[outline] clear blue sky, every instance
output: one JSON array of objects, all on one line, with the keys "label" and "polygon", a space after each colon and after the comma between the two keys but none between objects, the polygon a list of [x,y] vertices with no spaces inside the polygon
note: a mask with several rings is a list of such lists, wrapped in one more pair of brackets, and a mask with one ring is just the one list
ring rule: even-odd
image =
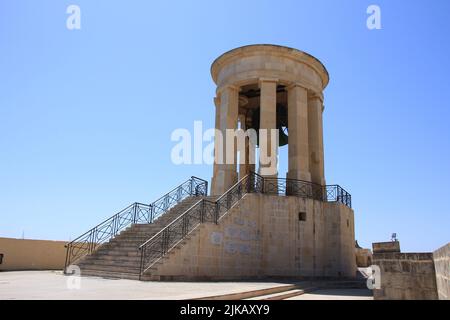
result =
[{"label": "clear blue sky", "polygon": [[[192,129],[194,120],[202,120],[207,127],[213,127],[215,86],[209,72],[211,62],[225,51],[247,44],[270,43],[294,47],[318,57],[328,69],[331,79],[325,94],[324,132],[327,182],[340,184],[351,192],[355,211],[356,237],[363,246],[370,246],[372,242],[388,240],[392,232],[398,232],[403,251],[431,251],[450,241],[450,132],[449,123],[450,80],[450,48],[449,1],[314,0],[308,1],[50,1],[38,0],[26,1],[0,0],[0,236],[33,238],[66,240],[75,237],[134,201],[150,202],[193,174],[210,180],[212,167],[205,165],[173,165],[170,156],[171,147],[170,134],[176,128]],[[81,7],[81,30],[70,31],[66,27],[66,7],[75,3]],[[382,30],[368,30],[366,9],[371,4],[380,5],[382,14]],[[286,165],[279,174],[285,176]]]}]

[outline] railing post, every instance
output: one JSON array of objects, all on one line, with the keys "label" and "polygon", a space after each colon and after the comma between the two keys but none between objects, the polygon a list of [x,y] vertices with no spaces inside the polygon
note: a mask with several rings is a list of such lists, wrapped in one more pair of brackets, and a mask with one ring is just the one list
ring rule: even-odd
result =
[{"label": "railing post", "polygon": [[164,203],[163,207],[165,212],[167,210],[169,205],[168,203],[168,199],[169,199],[167,195],[164,199]]},{"label": "railing post", "polygon": [[219,212],[219,203],[217,202],[215,202],[215,210],[214,214],[215,224],[218,224]]},{"label": "railing post", "polygon": [[166,236],[167,230],[165,229],[162,234],[161,236],[162,236],[161,242],[162,244],[161,253],[161,257],[164,256],[165,252],[166,244]]},{"label": "railing post", "polygon": [[144,260],[145,250],[146,247],[145,246],[141,248],[138,249],[141,251],[140,264],[139,276],[139,280],[141,280],[141,277],[143,273],[144,264]]},{"label": "railing post", "polygon": [[65,247],[67,248],[66,252],[66,256],[64,270],[64,274],[66,274],[67,267],[69,262],[69,252],[71,249],[71,244],[69,244]]},{"label": "railing post", "polygon": [[153,204],[151,207],[151,219],[150,223],[153,223],[155,218],[155,207]]},{"label": "railing post", "polygon": [[238,199],[241,199],[242,197],[242,184],[239,184],[238,187]]},{"label": "railing post", "polygon": [[133,224],[136,224],[137,219],[138,205],[137,203],[134,203],[133,210]]},{"label": "railing post", "polygon": [[114,216],[111,223],[112,224],[112,228],[111,228],[113,236],[114,235],[116,235],[116,229],[118,225],[117,220],[118,220],[118,216],[117,214],[115,215]]},{"label": "railing post", "polygon": [[182,234],[183,238],[187,235],[188,231],[188,220],[187,215],[184,215],[183,218],[183,227]]},{"label": "railing post", "polygon": [[91,232],[90,236],[89,237],[88,248],[88,252],[91,253],[93,249],[94,235],[96,232],[96,228],[94,228]]},{"label": "railing post", "polygon": [[201,207],[200,218],[200,222],[203,223],[204,223],[205,217],[205,200],[202,200]]},{"label": "railing post", "polygon": [[171,234],[170,235],[171,231],[170,233],[170,228],[171,227],[167,228],[166,233],[165,242],[164,251],[164,255],[168,252],[170,240]]}]

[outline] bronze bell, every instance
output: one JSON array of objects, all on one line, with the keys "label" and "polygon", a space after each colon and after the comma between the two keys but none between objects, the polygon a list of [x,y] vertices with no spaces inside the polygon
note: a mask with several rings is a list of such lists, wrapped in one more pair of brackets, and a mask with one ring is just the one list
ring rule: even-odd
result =
[{"label": "bronze bell", "polygon": [[[280,147],[284,146],[288,144],[288,123],[287,110],[286,106],[281,104],[277,104],[276,117],[276,127],[279,131],[279,145]],[[258,138],[257,145],[259,145],[259,138],[260,116],[260,106],[252,111],[247,122],[248,124],[247,129],[252,129],[256,130],[258,134]]]}]

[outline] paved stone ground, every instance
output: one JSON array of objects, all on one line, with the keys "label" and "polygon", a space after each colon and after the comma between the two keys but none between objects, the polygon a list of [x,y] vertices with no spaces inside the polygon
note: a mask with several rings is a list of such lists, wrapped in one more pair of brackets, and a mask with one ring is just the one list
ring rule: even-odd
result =
[{"label": "paved stone ground", "polygon": [[[61,271],[15,271],[13,272],[0,272],[0,300],[16,299],[39,300],[45,299],[56,300],[72,300],[85,299],[89,300],[102,299],[110,300],[119,299],[153,300],[184,299],[190,299],[262,289],[286,285],[286,283],[278,282],[144,282],[132,280],[117,280],[92,277],[71,278],[63,275]],[[292,298],[288,300],[373,300],[371,291],[364,289],[331,289],[329,290],[320,290]],[[77,279],[81,281],[79,289],[69,289],[68,284],[74,284]]]},{"label": "paved stone ground", "polygon": [[371,290],[365,289],[323,289],[308,293],[298,296],[287,299],[288,300],[373,300],[373,295]]},{"label": "paved stone ground", "polygon": [[282,285],[287,283],[269,282],[187,282],[144,282],[132,280],[118,280],[89,277],[81,277],[81,289],[69,289],[67,284],[71,277],[64,276],[61,271],[15,271],[13,272],[0,272],[0,300],[11,299],[59,299],[63,300],[72,299],[106,299],[110,300],[119,299],[158,299],[162,300],[171,299],[189,299],[261,289]]}]

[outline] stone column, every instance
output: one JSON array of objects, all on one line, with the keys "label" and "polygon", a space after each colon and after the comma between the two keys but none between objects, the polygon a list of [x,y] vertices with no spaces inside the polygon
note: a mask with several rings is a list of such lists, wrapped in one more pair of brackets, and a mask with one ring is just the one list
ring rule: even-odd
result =
[{"label": "stone column", "polygon": [[[219,160],[222,155],[220,151],[218,150],[223,150],[223,148],[220,140],[221,138],[216,134],[215,134],[214,141],[214,157],[213,170],[213,174],[211,182],[211,193],[214,194],[213,192],[215,187],[215,178],[220,167]],[[215,127],[216,133],[220,130],[220,96],[219,94],[214,98],[215,112]]]},{"label": "stone column", "polygon": [[288,128],[289,132],[288,153],[288,169],[287,178],[300,180],[311,181],[309,158],[309,150],[308,146],[309,142],[308,137],[308,99],[307,90],[298,84],[292,84],[287,88],[288,92]]},{"label": "stone column", "polygon": [[[216,113],[216,128],[222,133],[223,143],[217,142],[218,136],[215,140],[215,148],[220,148],[221,150],[215,150],[216,160],[215,158],[214,173],[211,191],[212,195],[221,195],[237,182],[237,163],[235,148],[236,148],[235,144],[230,141],[228,143],[229,148],[227,149],[227,129],[237,130],[238,112],[238,93],[239,89],[235,86],[228,85],[218,89],[218,95],[220,98],[218,101],[218,117]],[[228,138],[234,139],[234,135]],[[222,154],[218,152],[222,150]]]},{"label": "stone column", "polygon": [[[246,136],[245,139],[244,153],[240,153],[239,174],[239,180],[246,176],[249,172],[249,140]],[[245,132],[246,130],[245,117],[242,113],[239,117],[240,129]]]},{"label": "stone column", "polygon": [[323,107],[323,100],[321,94],[314,94],[308,98],[308,109],[309,147],[310,163],[311,181],[321,185],[325,185],[324,166],[324,158],[323,135],[323,123],[322,119]]},{"label": "stone column", "polygon": [[247,169],[248,173],[252,172],[256,172],[256,141],[251,141],[249,138],[248,143],[248,147],[247,151],[248,155],[248,162]]},{"label": "stone column", "polygon": [[[259,141],[260,153],[260,166],[259,171],[263,176],[271,178],[277,178],[277,149],[275,155],[272,154],[271,133],[271,129],[276,129],[276,97],[277,93],[276,91],[278,79],[270,79],[262,78],[259,80],[260,92],[260,129],[267,129],[267,144],[261,143],[262,134],[260,133]],[[263,162],[261,157],[265,156],[270,157],[275,156],[274,163],[273,162],[269,164]],[[268,169],[273,167],[274,169],[268,171],[275,171],[271,174],[266,174],[262,168]]]}]

